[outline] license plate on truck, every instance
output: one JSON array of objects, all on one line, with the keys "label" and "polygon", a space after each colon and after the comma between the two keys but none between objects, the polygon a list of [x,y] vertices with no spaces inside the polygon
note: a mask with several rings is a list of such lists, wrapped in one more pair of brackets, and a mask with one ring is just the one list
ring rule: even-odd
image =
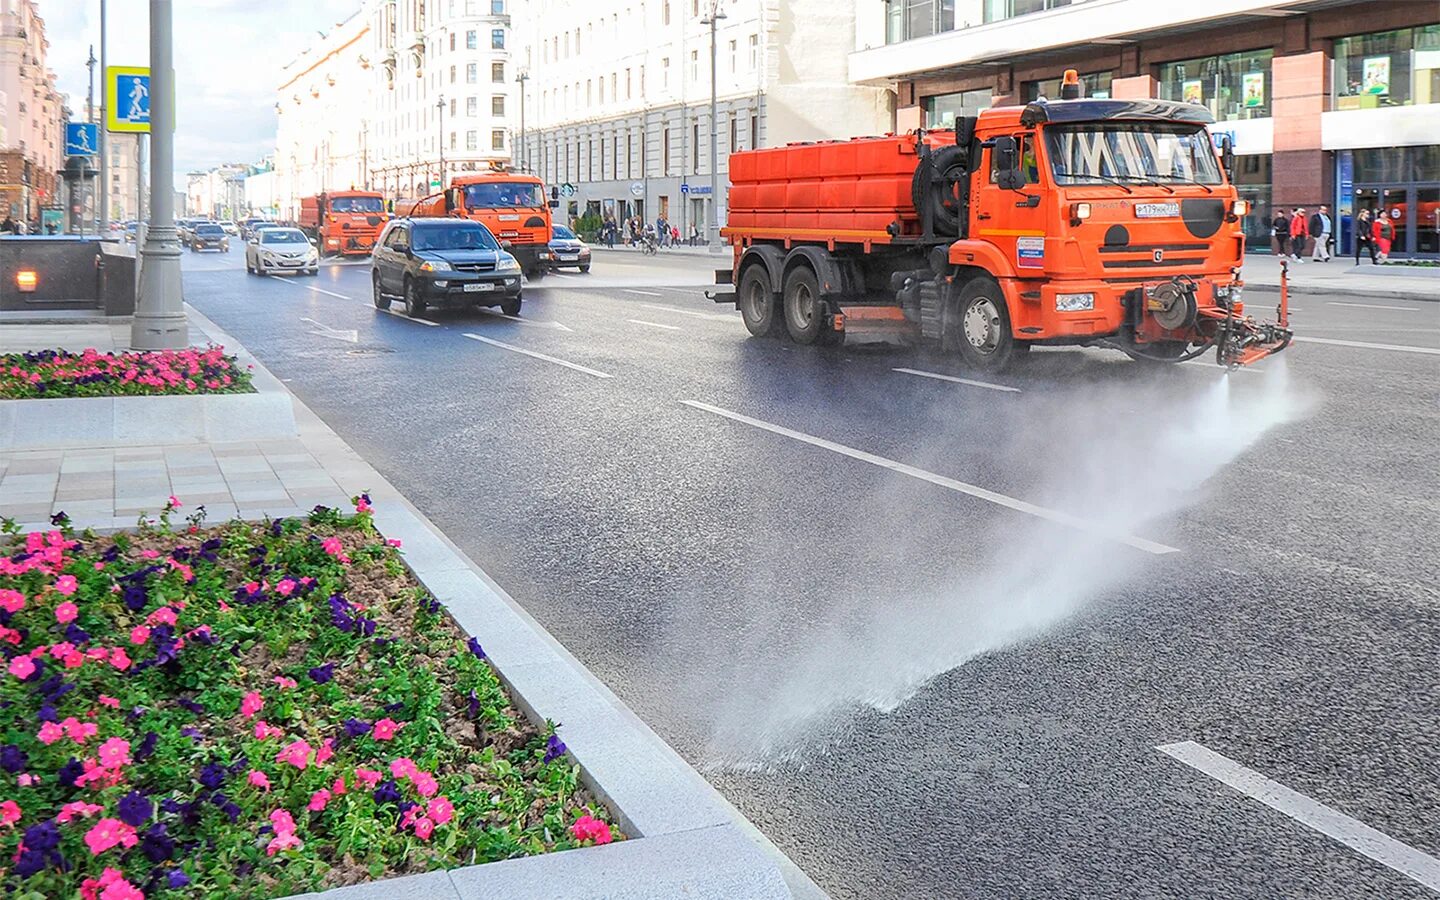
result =
[{"label": "license plate on truck", "polygon": [[465,284],[462,291],[467,292],[484,292],[494,290],[495,284],[484,282],[478,282]]},{"label": "license plate on truck", "polygon": [[1171,217],[1179,216],[1179,204],[1174,202],[1164,202],[1162,203],[1138,203],[1135,208],[1136,216],[1140,218]]}]

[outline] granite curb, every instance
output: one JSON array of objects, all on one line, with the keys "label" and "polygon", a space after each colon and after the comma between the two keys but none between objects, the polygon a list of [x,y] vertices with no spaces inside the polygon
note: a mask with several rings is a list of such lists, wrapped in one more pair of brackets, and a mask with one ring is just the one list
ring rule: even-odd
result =
[{"label": "granite curb", "polygon": [[[615,844],[368,883],[302,896],[330,900],[509,897],[632,898],[826,898],[824,892],[440,531],[292,393],[300,441],[347,494],[368,491],[376,507],[375,524],[390,538],[401,539],[405,562],[420,582],[447,606],[461,627],[481,641],[495,668],[524,712],[537,722],[554,721],[581,770],[582,782],[612,809],[630,840]],[[213,337],[238,353],[242,347],[194,309],[187,311]],[[256,374],[277,381],[256,361]]]}]

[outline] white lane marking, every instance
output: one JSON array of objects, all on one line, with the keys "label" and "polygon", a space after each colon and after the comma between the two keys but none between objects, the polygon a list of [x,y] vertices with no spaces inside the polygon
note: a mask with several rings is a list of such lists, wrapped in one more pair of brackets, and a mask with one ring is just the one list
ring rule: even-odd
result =
[{"label": "white lane marking", "polygon": [[550,276],[569,279],[577,277],[577,275],[572,273],[563,273],[556,271],[552,271],[547,274]]},{"label": "white lane marking", "polygon": [[724,314],[717,314],[705,313],[663,305],[653,304],[638,304],[643,308],[683,315],[702,319],[728,321],[733,321],[735,316]]},{"label": "white lane marking", "polygon": [[402,320],[431,327],[440,327],[440,323],[421,318],[414,318],[392,309],[388,308],[382,310],[376,309],[379,311]]},{"label": "white lane marking", "polygon": [[470,333],[464,333],[464,337],[535,358],[568,368],[599,378],[611,378],[610,374],[602,372],[580,365],[482,336]]},{"label": "white lane marking", "polygon": [[523,319],[518,316],[509,315],[495,309],[484,307],[478,307],[475,311],[486,315],[505,319],[529,326],[550,328],[562,331],[571,332],[570,328],[558,322]]},{"label": "white lane marking", "polygon": [[1416,307],[1384,305],[1333,301],[1327,301],[1328,305],[1344,307],[1390,310],[1411,311],[1419,311],[1420,308]]},{"label": "white lane marking", "polygon": [[661,293],[630,289],[625,289],[624,292],[631,294],[656,297],[664,296]]},{"label": "white lane marking", "polygon": [[644,320],[631,319],[627,319],[628,322],[668,330],[683,330],[680,326],[670,325],[652,322]]},{"label": "white lane marking", "polygon": [[1440,355],[1440,349],[1380,343],[1375,343],[1323,338],[1304,336],[1296,336],[1291,339],[1296,342],[1312,343],[1391,351],[1408,352],[1433,355]]},{"label": "white lane marking", "polygon": [[282,279],[282,283],[289,284],[293,286],[345,300],[351,300],[351,297],[324,289],[306,284],[302,284],[292,279]]},{"label": "white lane marking", "polygon": [[1252,798],[1310,828],[1323,834],[1433,890],[1440,891],[1440,860],[1402,843],[1359,821],[1280,784],[1195,742],[1186,741],[1158,746],[1158,750]]},{"label": "white lane marking", "polygon": [[1178,553],[1179,549],[1142,538],[1113,532],[1097,523],[1059,511],[1042,507],[983,488],[943,476],[906,464],[728,410],[693,400],[681,400],[683,404],[767,431],[922,480],[948,489],[1086,532],[1103,534],[1108,538],[1156,555]]},{"label": "white lane marking", "polygon": [[1020,389],[1008,386],[961,378],[944,374],[906,368],[893,368],[891,371],[949,382],[967,385],[999,391],[1021,393]]},{"label": "white lane marking", "polygon": [[301,321],[308,322],[317,327],[309,333],[330,338],[354,343],[358,343],[358,332],[353,329],[336,329],[307,317],[302,317]]}]

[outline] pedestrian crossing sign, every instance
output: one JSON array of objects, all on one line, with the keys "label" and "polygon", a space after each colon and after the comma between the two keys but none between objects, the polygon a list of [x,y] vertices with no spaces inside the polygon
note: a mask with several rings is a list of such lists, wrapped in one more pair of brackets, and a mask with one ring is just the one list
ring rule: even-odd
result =
[{"label": "pedestrian crossing sign", "polygon": [[113,132],[150,133],[150,69],[146,67],[129,67],[111,66],[106,68],[106,86],[107,130]]}]

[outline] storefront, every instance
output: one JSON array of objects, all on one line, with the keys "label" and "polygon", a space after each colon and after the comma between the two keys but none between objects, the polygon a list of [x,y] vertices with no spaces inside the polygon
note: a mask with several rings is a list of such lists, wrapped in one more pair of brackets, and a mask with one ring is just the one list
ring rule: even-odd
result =
[{"label": "storefront", "polygon": [[1334,71],[1335,109],[1363,109],[1410,105],[1440,103],[1440,24],[1350,36],[1334,41]]},{"label": "storefront", "polygon": [[1361,209],[1370,209],[1372,216],[1384,215],[1394,228],[1391,257],[1440,258],[1440,145],[1337,151],[1336,156],[1337,215],[1340,223],[1340,251],[1351,255],[1354,251],[1353,219]]},{"label": "storefront", "polygon": [[1272,204],[1272,154],[1236,155],[1232,175],[1239,198],[1249,201],[1249,211],[1241,222],[1246,240],[1247,252],[1271,252],[1271,222],[1275,216]]},{"label": "storefront", "polygon": [[1217,122],[1269,117],[1271,113],[1271,74],[1273,49],[1266,48],[1255,50],[1165,63],[1158,66],[1157,98],[1206,106]]}]

